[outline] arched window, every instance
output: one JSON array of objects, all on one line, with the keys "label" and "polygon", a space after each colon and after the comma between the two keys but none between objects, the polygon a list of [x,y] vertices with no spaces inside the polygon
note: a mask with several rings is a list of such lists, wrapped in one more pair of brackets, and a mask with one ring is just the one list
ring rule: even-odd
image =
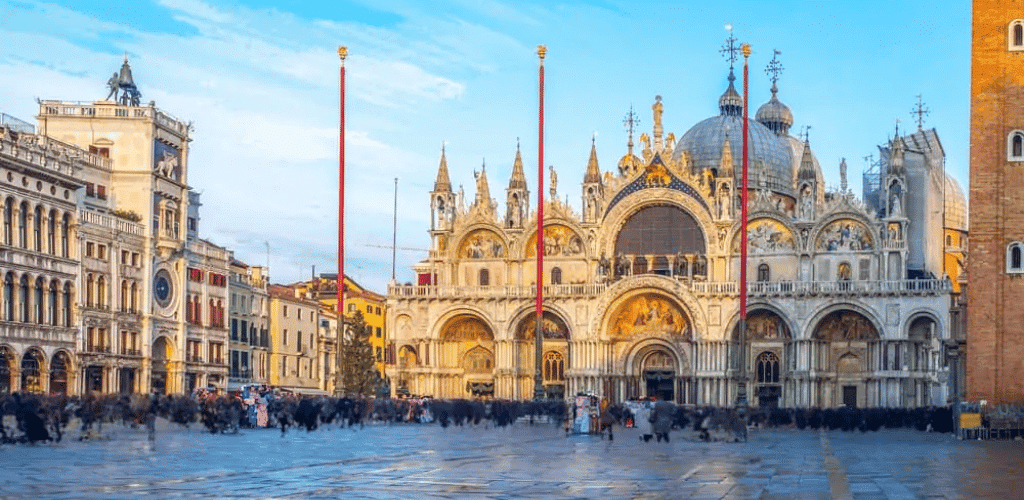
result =
[{"label": "arched window", "polygon": [[757,363],[757,383],[769,383],[774,384],[779,383],[780,379],[779,372],[779,360],[777,354],[770,352],[763,352],[758,356]]},{"label": "arched window", "polygon": [[758,266],[757,271],[757,282],[765,282],[770,281],[770,268],[768,264],[763,263]]},{"label": "arched window", "polygon": [[14,306],[15,302],[13,273],[9,273],[6,274],[4,282],[3,299],[4,302],[3,307],[3,319],[6,321],[14,321]]},{"label": "arched window", "polygon": [[[121,290],[120,295],[120,307],[121,311],[128,311],[129,295],[129,289],[127,280],[122,280]],[[189,318],[190,320],[191,313],[188,309],[186,316],[187,322]]]},{"label": "arched window", "polygon": [[225,323],[224,318],[224,310],[223,305],[221,300],[217,300],[217,327],[224,327]]},{"label": "arched window", "polygon": [[38,252],[43,252],[42,239],[43,225],[42,227],[44,208],[40,205],[35,208],[33,220],[33,249]]},{"label": "arched window", "polygon": [[55,210],[51,210],[47,222],[47,252],[53,255],[57,255],[58,251],[56,244],[56,240],[57,224],[56,220],[58,216],[58,212]]},{"label": "arched window", "polygon": [[544,354],[543,376],[544,382],[557,382],[564,381],[564,358],[561,353],[553,351],[549,351]]},{"label": "arched window", "polygon": [[9,197],[5,199],[4,210],[4,215],[3,222],[4,226],[3,231],[3,243],[7,245],[12,245],[13,232],[14,202],[13,198]]},{"label": "arched window", "polygon": [[22,380],[22,390],[28,392],[42,392],[42,387],[40,377],[40,356],[38,351],[32,350],[24,354],[21,362]]},{"label": "arched window", "polygon": [[19,309],[20,316],[18,321],[25,322],[30,322],[30,305],[29,282],[27,276],[22,276],[20,283],[19,301],[20,305]]},{"label": "arched window", "polygon": [[22,202],[19,208],[18,221],[18,228],[19,246],[22,248],[28,248],[28,220],[29,208],[27,202]]},{"label": "arched window", "polygon": [[72,323],[72,287],[70,283],[65,283],[62,298],[62,308],[63,326],[70,327]]},{"label": "arched window", "polygon": [[45,301],[44,303],[46,285],[43,277],[38,277],[35,283],[34,292],[35,323],[41,324],[45,323]]},{"label": "arched window", "polygon": [[1012,273],[1020,273],[1024,272],[1024,262],[1022,262],[1022,248],[1024,245],[1018,242],[1014,242],[1008,247],[1007,256],[1007,272]]},{"label": "arched window", "polygon": [[562,270],[558,267],[554,267],[551,271],[551,284],[557,285],[562,283]]},{"label": "arched window", "polygon": [[130,299],[130,312],[134,313],[138,313],[138,296],[139,292],[138,289],[138,285],[136,282],[132,282],[131,286]]},{"label": "arched window", "polygon": [[55,280],[50,282],[49,288],[47,313],[48,313],[47,323],[53,326],[58,326],[58,282]]},{"label": "arched window", "polygon": [[61,232],[61,251],[60,255],[63,257],[69,257],[69,244],[70,218],[70,214],[66,214],[62,217]]},{"label": "arched window", "polygon": [[1013,51],[1020,51],[1024,50],[1024,20],[1018,19],[1010,22],[1008,33],[1008,50]]},{"label": "arched window", "polygon": [[479,286],[489,286],[489,269],[481,269],[479,273]]},{"label": "arched window", "polygon": [[209,313],[208,324],[210,326],[215,326],[216,318],[216,307],[214,299],[210,299],[208,309]]},{"label": "arched window", "polygon": [[1011,132],[1008,142],[1008,161],[1024,161],[1024,132],[1018,130]]}]

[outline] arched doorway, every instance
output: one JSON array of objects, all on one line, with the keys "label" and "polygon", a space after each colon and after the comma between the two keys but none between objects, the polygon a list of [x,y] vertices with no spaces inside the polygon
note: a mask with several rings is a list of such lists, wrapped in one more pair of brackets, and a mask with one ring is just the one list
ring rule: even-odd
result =
[{"label": "arched doorway", "polygon": [[50,365],[50,380],[49,389],[51,394],[68,394],[69,369],[71,365],[70,359],[66,352],[60,350],[52,357]]},{"label": "arched doorway", "polygon": [[12,388],[12,376],[14,358],[9,349],[5,346],[0,346],[0,394],[7,394],[11,392]]},{"label": "arched doorway", "polygon": [[[567,325],[558,315],[550,311],[544,311],[542,318],[542,359],[541,372],[544,397],[558,399],[564,398],[566,394],[566,386],[565,371],[568,367],[570,333]],[[536,314],[528,314],[521,319],[516,330],[517,349],[519,353],[519,363],[520,371],[523,375],[524,396],[532,398],[535,381],[536,351],[535,337],[536,323]],[[527,385],[530,389],[524,389]]]},{"label": "arched doorway", "polygon": [[646,396],[668,401],[675,401],[675,389],[674,384],[676,373],[676,361],[674,356],[663,347],[650,350],[640,362],[640,369],[646,388]]},{"label": "arched doorway", "polygon": [[42,378],[41,376],[44,360],[43,354],[38,350],[33,348],[28,350],[22,358],[21,363],[21,390],[28,392],[43,392]]},{"label": "arched doorway", "polygon": [[168,386],[168,365],[172,358],[172,348],[166,337],[160,336],[154,342],[152,348],[151,389],[154,393],[161,394],[167,394]]},{"label": "arched doorway", "polygon": [[[785,366],[791,334],[787,322],[773,310],[765,309],[757,309],[748,313],[746,324],[748,383],[752,384],[754,400],[759,407],[777,407],[783,403],[784,395],[783,386],[787,378]],[[734,341],[739,342],[739,324],[734,329]]]},{"label": "arched doorway", "polygon": [[462,314],[452,318],[445,323],[441,332],[440,367],[460,369],[461,377],[456,373],[450,373],[440,379],[440,397],[464,397],[468,396],[485,397],[493,395],[494,389],[495,349],[494,336],[490,327],[478,317],[468,314]]},{"label": "arched doorway", "polygon": [[824,356],[815,356],[816,366],[812,366],[823,374],[818,380],[820,390],[816,400],[823,406],[834,406],[843,405],[851,407],[861,406],[867,403],[868,371],[866,361],[866,354],[872,346],[879,344],[879,336],[877,328],[871,320],[859,312],[851,310],[837,310],[826,315],[818,324],[812,336],[814,340],[823,341],[821,347],[825,348]]}]

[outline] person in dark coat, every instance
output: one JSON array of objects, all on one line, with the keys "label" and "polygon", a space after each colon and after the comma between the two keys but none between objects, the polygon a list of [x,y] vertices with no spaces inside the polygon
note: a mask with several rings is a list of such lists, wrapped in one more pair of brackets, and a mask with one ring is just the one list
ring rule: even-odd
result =
[{"label": "person in dark coat", "polygon": [[662,441],[669,442],[669,434],[672,424],[675,411],[675,405],[669,401],[657,401],[654,405],[651,418],[652,422],[652,430],[658,442]]}]

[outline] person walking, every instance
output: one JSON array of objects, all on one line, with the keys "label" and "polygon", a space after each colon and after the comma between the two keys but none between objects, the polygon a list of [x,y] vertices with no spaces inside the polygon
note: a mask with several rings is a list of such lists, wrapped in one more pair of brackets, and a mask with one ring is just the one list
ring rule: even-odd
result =
[{"label": "person walking", "polygon": [[650,401],[644,401],[642,405],[635,411],[634,420],[636,426],[640,431],[641,435],[640,439],[645,442],[649,442],[653,436],[651,416],[651,405]]}]

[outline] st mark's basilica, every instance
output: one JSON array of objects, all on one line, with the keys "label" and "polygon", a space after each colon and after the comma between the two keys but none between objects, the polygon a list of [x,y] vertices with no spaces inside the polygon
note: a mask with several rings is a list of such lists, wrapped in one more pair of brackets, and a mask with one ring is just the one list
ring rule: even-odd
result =
[{"label": "st mark's basilica", "polygon": [[[772,72],[771,97],[749,121],[749,179],[747,369],[751,405],[792,407],[873,406],[887,407],[945,405],[953,378],[942,346],[961,321],[959,297],[967,229],[965,196],[956,181],[945,173],[943,148],[934,128],[898,133],[878,147],[879,159],[865,174],[862,198],[848,190],[846,161],[839,162],[841,187],[828,190],[808,137],[790,135],[795,116],[778,97],[778,73]],[[697,405],[728,406],[734,402],[739,372],[739,337],[740,203],[743,102],[730,69],[728,86],[718,101],[718,113],[694,125],[678,138],[662,129],[662,97],[654,98],[651,130],[640,134],[635,145],[632,110],[626,151],[612,171],[601,171],[594,144],[582,175],[580,212],[557,199],[554,168],[544,210],[543,377],[545,393],[556,398],[586,392],[616,401],[649,396]],[[474,172],[476,191],[468,200],[461,187],[453,191],[446,154],[442,151],[434,189],[429,193],[431,250],[415,267],[418,283],[389,287],[387,324],[397,356],[387,375],[398,390],[444,398],[477,397],[527,399],[533,397],[537,223],[518,150],[505,194],[504,211],[491,196],[486,167]]]}]

